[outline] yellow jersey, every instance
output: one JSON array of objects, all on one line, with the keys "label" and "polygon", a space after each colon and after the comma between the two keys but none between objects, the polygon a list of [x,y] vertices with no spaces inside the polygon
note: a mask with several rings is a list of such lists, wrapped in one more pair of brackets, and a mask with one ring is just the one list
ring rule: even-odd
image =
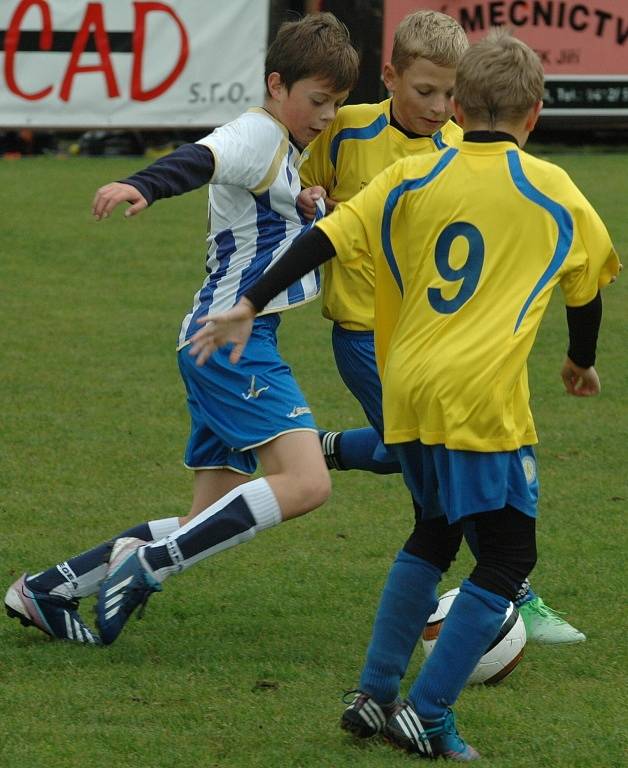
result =
[{"label": "yellow jersey", "polygon": [[[330,197],[339,202],[347,201],[368,184],[377,174],[397,160],[409,156],[436,152],[448,146],[458,146],[462,140],[462,130],[454,123],[450,121],[431,137],[410,138],[390,124],[391,98],[376,104],[347,105],[339,110],[333,123],[308,146],[304,153],[299,172],[303,187],[322,185]],[[325,265],[323,284],[323,315],[350,330],[372,330],[374,326],[374,270],[372,260],[366,253],[362,258],[347,264],[335,259]]]},{"label": "yellow jersey", "polygon": [[464,140],[459,149],[450,148],[435,154],[401,160],[378,175],[364,190],[317,224],[333,242],[339,260],[346,268],[372,254],[375,273],[375,341],[378,369],[382,380],[385,443],[419,440],[425,444],[444,444],[447,448],[486,452],[507,451],[538,442],[530,409],[526,361],[553,288],[560,283],[568,306],[588,304],[619,270],[619,260],[603,222],[563,169],[525,153],[510,141],[477,142]]}]

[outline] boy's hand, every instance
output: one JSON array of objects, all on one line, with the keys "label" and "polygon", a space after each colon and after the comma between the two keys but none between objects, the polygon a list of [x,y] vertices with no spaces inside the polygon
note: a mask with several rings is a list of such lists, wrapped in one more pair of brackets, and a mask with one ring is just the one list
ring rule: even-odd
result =
[{"label": "boy's hand", "polygon": [[320,199],[325,200],[326,196],[326,192],[324,188],[320,186],[313,186],[302,190],[297,199],[297,205],[306,219],[310,220],[314,220],[317,210],[316,202]]},{"label": "boy's hand", "polygon": [[601,390],[601,384],[597,373],[594,367],[584,368],[579,367],[567,356],[561,370],[561,375],[566,391],[572,395],[582,397],[593,396],[599,394]]},{"label": "boy's hand", "polygon": [[197,366],[202,366],[216,349],[230,343],[234,345],[229,357],[231,364],[237,363],[251,334],[256,311],[254,307],[248,299],[242,298],[235,306],[225,312],[214,314],[209,314],[196,321],[204,327],[191,337],[192,345],[188,353],[196,357]]},{"label": "boy's hand", "polygon": [[130,185],[118,182],[114,182],[106,185],[97,190],[92,205],[92,213],[98,222],[103,218],[107,218],[120,203],[125,202],[131,203],[124,213],[125,217],[130,217],[135,215],[148,207],[148,203],[142,194],[134,187]]}]

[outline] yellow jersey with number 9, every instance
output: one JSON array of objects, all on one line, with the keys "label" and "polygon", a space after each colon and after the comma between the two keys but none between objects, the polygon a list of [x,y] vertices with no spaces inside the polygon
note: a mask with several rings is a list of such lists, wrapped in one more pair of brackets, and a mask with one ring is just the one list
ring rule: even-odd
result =
[{"label": "yellow jersey with number 9", "polygon": [[562,169],[525,153],[510,141],[478,142],[464,141],[459,149],[451,148],[432,155],[402,159],[376,177],[362,192],[317,224],[333,242],[339,260],[348,266],[366,252],[373,255],[375,271],[375,339],[378,368],[382,379],[385,441],[392,444],[420,439],[424,444],[444,444],[447,448],[488,452],[513,450],[538,441],[530,409],[526,362],[553,288],[560,283],[567,305],[578,306],[588,303],[619,272],[619,260],[601,218]]}]

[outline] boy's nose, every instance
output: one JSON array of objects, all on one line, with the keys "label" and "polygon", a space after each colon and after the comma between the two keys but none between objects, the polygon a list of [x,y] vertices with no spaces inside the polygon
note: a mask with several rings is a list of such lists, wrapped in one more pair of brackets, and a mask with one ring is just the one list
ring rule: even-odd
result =
[{"label": "boy's nose", "polygon": [[435,96],[431,104],[431,108],[433,113],[437,115],[441,115],[448,112],[450,109],[450,100],[444,93],[443,95]]}]

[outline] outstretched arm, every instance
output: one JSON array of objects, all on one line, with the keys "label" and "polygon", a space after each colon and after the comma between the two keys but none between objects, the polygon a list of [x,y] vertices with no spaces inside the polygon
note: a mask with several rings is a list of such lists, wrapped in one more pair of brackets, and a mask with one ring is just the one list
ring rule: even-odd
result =
[{"label": "outstretched arm", "polygon": [[315,227],[297,239],[293,244],[244,296],[236,305],[226,312],[206,315],[197,321],[203,326],[192,338],[190,353],[196,356],[198,366],[203,365],[215,350],[230,343],[235,344],[229,356],[232,363],[237,363],[250,336],[255,315],[263,310],[269,301],[300,278],[334,256],[336,252],[330,240],[319,227]]},{"label": "outstretched arm", "polygon": [[125,212],[125,217],[130,217],[142,211],[156,200],[182,194],[204,185],[209,182],[214,172],[215,165],[213,155],[210,149],[200,144],[185,144],[166,156],[159,159],[141,171],[119,182],[113,182],[98,189],[92,203],[92,213],[97,221],[108,217],[119,204],[125,202],[131,203]]}]

